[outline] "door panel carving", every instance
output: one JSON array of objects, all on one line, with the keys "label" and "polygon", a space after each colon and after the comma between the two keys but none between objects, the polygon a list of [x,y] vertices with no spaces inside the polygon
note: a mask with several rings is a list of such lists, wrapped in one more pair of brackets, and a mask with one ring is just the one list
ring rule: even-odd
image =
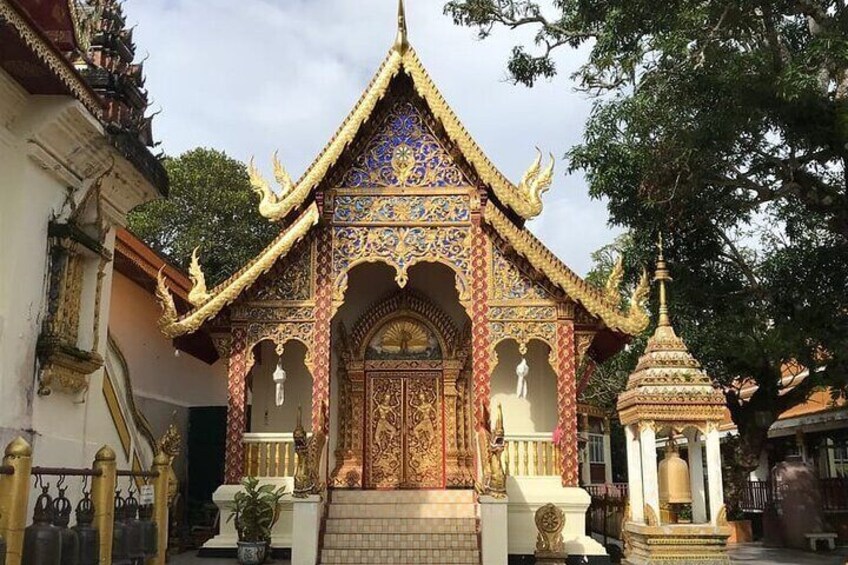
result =
[{"label": "door panel carving", "polygon": [[441,386],[442,372],[381,371],[369,373],[367,377],[368,413],[366,417],[365,484],[366,488],[441,488],[445,487],[444,468],[443,399]]}]

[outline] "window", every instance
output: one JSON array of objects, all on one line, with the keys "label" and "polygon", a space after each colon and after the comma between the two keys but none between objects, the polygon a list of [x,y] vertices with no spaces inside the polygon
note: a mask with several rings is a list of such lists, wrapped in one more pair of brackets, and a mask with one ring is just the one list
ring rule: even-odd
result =
[{"label": "window", "polygon": [[604,450],[604,435],[591,433],[588,436],[588,442],[589,462],[602,464],[605,463]]},{"label": "window", "polygon": [[848,477],[848,443],[842,443],[833,445],[833,460],[837,478],[838,477]]}]

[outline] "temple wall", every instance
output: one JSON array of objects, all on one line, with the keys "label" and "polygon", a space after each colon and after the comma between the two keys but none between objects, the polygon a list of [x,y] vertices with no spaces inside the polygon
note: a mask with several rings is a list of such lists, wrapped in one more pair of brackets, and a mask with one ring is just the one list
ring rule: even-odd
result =
[{"label": "temple wall", "polygon": [[548,346],[538,340],[530,341],[526,358],[529,366],[527,399],[517,398],[516,391],[516,367],[521,361],[518,345],[513,341],[502,342],[497,349],[499,360],[493,372],[491,384],[491,405],[494,409],[500,402],[503,408],[505,431],[507,435],[514,434],[552,432],[557,424],[557,408],[556,375],[548,362]]},{"label": "temple wall", "polygon": [[157,323],[161,310],[153,295],[120,273],[114,273],[112,309],[109,318],[109,330],[125,358],[131,375],[133,388],[137,397],[153,399],[179,407],[204,406],[224,406],[227,401],[227,373],[226,362],[219,360],[211,366],[186,353],[181,353],[177,356],[171,341],[159,332]]}]

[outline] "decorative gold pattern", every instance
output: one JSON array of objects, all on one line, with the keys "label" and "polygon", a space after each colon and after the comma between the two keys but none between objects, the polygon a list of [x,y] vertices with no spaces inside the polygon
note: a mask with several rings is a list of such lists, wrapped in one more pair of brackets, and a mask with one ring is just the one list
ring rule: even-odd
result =
[{"label": "decorative gold pattern", "polygon": [[301,242],[286,255],[285,260],[277,260],[272,268],[244,292],[244,301],[251,302],[278,302],[309,301],[314,297],[314,285],[312,280],[313,266],[313,252],[310,237]]},{"label": "decorative gold pattern", "polygon": [[562,532],[564,528],[566,519],[563,511],[557,506],[551,503],[548,503],[538,509],[535,514],[535,522],[537,530],[536,552],[537,556],[548,556],[552,554],[565,554]]},{"label": "decorative gold pattern", "polygon": [[617,260],[607,279],[605,287],[606,292],[609,299],[614,302],[619,300],[620,287],[624,276],[623,257],[620,255]]},{"label": "decorative gold pattern", "polygon": [[481,428],[477,434],[477,440],[478,456],[482,462],[483,474],[483,483],[476,485],[476,489],[479,493],[489,495],[495,498],[506,498],[506,475],[503,464],[502,455],[505,445],[502,407],[499,403],[497,410],[497,418],[494,425],[489,424],[489,428]]},{"label": "decorative gold pattern", "polygon": [[457,288],[461,300],[467,300],[469,296],[468,278],[470,253],[470,242],[469,229],[462,227],[390,227],[374,228],[350,226],[333,228],[334,241],[332,262],[335,279],[333,294],[334,300],[341,301],[347,288],[349,268],[364,262],[383,262],[396,269],[396,281],[401,288],[405,287],[408,280],[408,269],[419,262],[439,262],[447,265],[455,271]]},{"label": "decorative gold pattern", "polygon": [[592,314],[602,320],[610,327],[631,335],[638,334],[646,328],[649,321],[647,314],[640,304],[631,304],[631,310],[626,314],[619,311],[617,304],[611,303],[605,294],[588,284],[566,266],[548,250],[532,234],[518,227],[494,206],[486,206],[484,214],[484,218],[517,252],[528,260],[531,265],[545,275],[550,281],[558,286],[571,298],[577,301]]},{"label": "decorative gold pattern", "polygon": [[291,249],[320,220],[317,205],[312,204],[300,217],[287,228],[256,258],[228,279],[211,291],[212,297],[209,301],[180,318],[177,313],[174,302],[162,276],[158,276],[157,295],[164,313],[160,319],[160,329],[168,337],[175,337],[196,331],[204,322],[217,314],[227,305],[233,301],[248,287],[273,266],[277,259]]},{"label": "decorative gold pattern", "polygon": [[495,300],[548,300],[552,298],[542,287],[523,272],[511,261],[506,257],[498,245],[493,245],[491,278],[490,299]]},{"label": "decorative gold pattern", "polygon": [[195,247],[192,253],[192,257],[189,269],[189,275],[192,281],[192,287],[188,295],[188,301],[195,307],[200,306],[208,301],[211,297],[206,287],[205,276],[202,270],[197,253],[199,247]]},{"label": "decorative gold pattern", "polygon": [[318,494],[323,491],[323,486],[320,481],[320,465],[323,455],[326,438],[323,423],[319,423],[312,436],[308,437],[302,425],[302,411],[299,405],[296,425],[293,435],[294,448],[297,459],[295,466],[294,483],[292,496],[296,498],[304,498],[312,494]]},{"label": "decorative gold pattern", "polygon": [[278,194],[273,191],[256,167],[252,157],[248,165],[248,173],[250,182],[253,189],[260,197],[259,210],[261,216],[272,221],[276,221],[284,218],[303,203],[311,189],[304,185],[294,185],[290,177],[278,159],[277,152],[272,157],[275,178],[282,191]]},{"label": "decorative gold pattern", "polygon": [[342,194],[334,197],[333,220],[335,225],[348,224],[408,224],[423,223],[428,225],[439,224],[468,224],[470,220],[470,204],[468,195],[442,195],[430,196],[416,195],[394,196],[359,195]]},{"label": "decorative gold pattern", "polygon": [[526,355],[529,342],[534,339],[542,341],[554,351],[556,340],[556,321],[490,321],[491,347],[493,351],[502,340],[513,339],[518,343],[521,354]]}]

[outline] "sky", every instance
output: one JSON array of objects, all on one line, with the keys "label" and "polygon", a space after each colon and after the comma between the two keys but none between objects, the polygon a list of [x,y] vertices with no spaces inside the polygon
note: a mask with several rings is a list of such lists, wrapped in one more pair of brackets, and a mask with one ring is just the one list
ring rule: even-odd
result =
[{"label": "sky", "polygon": [[[325,145],[362,93],[395,39],[397,5],[395,0],[130,0],[124,5],[128,24],[133,26],[138,59],[145,57],[146,85],[155,110],[162,110],[154,121],[154,133],[169,156],[200,146],[215,148],[245,162],[254,155],[259,166],[269,175],[271,155],[276,149],[289,172],[296,179]],[[565,151],[579,142],[593,100],[575,90],[569,76],[587,56],[584,50],[561,51],[558,55],[558,77],[529,88],[508,83],[505,68],[513,44],[530,39],[529,33],[500,30],[481,42],[473,29],[455,26],[442,12],[443,0],[406,0],[409,39],[439,89],[474,138],[500,170],[516,183],[535,155],[534,146],[557,156],[557,174],[552,189],[545,195],[543,215],[529,223],[530,229],[567,264],[583,276],[591,268],[591,252],[612,241],[620,230],[610,228],[605,203],[589,198],[585,181],[580,175],[566,175]]]}]

